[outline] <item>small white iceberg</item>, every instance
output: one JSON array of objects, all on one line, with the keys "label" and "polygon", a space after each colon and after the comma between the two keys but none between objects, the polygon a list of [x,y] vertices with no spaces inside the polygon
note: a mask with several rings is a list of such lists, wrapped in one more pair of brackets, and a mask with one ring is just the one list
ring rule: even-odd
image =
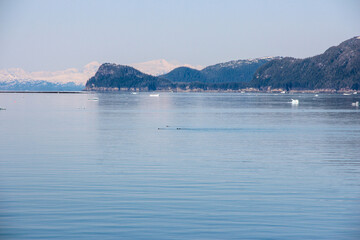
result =
[{"label": "small white iceberg", "polygon": [[98,101],[100,99],[96,98],[90,98],[87,100],[92,101]]},{"label": "small white iceberg", "polygon": [[353,94],[357,94],[357,92],[353,92]]},{"label": "small white iceberg", "polygon": [[148,96],[153,97],[159,97],[159,94],[151,94]]},{"label": "small white iceberg", "polygon": [[0,112],[2,110],[6,110],[6,108],[4,108],[0,107]]},{"label": "small white iceberg", "polygon": [[138,93],[136,92],[131,92],[132,95],[136,95]]},{"label": "small white iceberg", "polygon": [[355,101],[357,102],[352,103],[352,106],[354,106],[358,107],[359,105],[359,101]]},{"label": "small white iceberg", "polygon": [[290,99],[292,100],[291,103],[293,105],[298,105],[299,104],[299,100],[297,99]]}]

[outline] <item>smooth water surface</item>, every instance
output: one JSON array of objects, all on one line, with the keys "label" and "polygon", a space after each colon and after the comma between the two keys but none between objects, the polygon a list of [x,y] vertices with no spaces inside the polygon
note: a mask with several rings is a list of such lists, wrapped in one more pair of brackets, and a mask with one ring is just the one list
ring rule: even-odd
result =
[{"label": "smooth water surface", "polygon": [[[108,93],[56,94],[24,93],[0,93],[0,107],[7,109],[0,111],[0,239],[360,239],[360,109],[350,104],[359,100],[360,96],[302,94],[298,95],[207,93],[160,93],[160,97],[149,97],[150,93]],[[300,105],[291,105],[291,98],[300,100]]]}]

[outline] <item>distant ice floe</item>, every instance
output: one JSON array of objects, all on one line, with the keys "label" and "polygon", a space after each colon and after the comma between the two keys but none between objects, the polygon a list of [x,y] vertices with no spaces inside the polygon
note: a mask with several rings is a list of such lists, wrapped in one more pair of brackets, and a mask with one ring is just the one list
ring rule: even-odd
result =
[{"label": "distant ice floe", "polygon": [[359,101],[355,101],[357,102],[353,102],[352,105],[353,106],[354,106],[358,107],[359,105]]},{"label": "distant ice floe", "polygon": [[291,103],[293,105],[298,105],[299,104],[299,100],[297,99],[290,99],[292,100]]}]

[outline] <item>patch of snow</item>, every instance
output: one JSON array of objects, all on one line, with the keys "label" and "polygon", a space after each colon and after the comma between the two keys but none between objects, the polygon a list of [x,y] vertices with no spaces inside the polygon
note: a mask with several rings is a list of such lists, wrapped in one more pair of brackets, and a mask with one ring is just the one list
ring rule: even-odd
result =
[{"label": "patch of snow", "polygon": [[209,67],[222,67],[235,68],[239,66],[248,64],[257,63],[261,60],[271,60],[281,58],[279,57],[262,57],[258,58],[252,58],[248,59],[234,60],[227,62],[216,64]]}]

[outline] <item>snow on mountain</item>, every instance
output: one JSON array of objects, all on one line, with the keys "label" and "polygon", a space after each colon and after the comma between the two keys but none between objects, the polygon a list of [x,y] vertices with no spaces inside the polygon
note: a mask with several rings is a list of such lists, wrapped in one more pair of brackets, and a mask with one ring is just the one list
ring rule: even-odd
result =
[{"label": "snow on mountain", "polygon": [[81,69],[71,68],[64,70],[56,71],[50,72],[52,71],[44,71],[28,72],[20,68],[13,68],[0,70],[0,82],[10,82],[15,81],[19,82],[38,81],[46,81],[52,83],[57,83],[64,84],[72,82],[78,85],[85,85],[86,81],[95,74],[97,70],[100,65],[98,62],[94,61],[86,65]]},{"label": "snow on mountain", "polygon": [[234,60],[222,63],[217,64],[207,67],[208,68],[217,67],[221,67],[236,68],[242,65],[257,63],[261,61],[269,61],[274,59],[278,59],[282,57],[261,57],[259,58],[255,58],[240,60]]},{"label": "snow on mountain", "polygon": [[157,59],[159,60],[154,60],[145,62],[129,64],[130,66],[135,68],[140,71],[150,75],[157,76],[165,74],[169,72],[178,67],[184,66],[200,70],[204,67],[200,66],[192,66],[188,64],[185,64],[171,63],[163,59]]}]

